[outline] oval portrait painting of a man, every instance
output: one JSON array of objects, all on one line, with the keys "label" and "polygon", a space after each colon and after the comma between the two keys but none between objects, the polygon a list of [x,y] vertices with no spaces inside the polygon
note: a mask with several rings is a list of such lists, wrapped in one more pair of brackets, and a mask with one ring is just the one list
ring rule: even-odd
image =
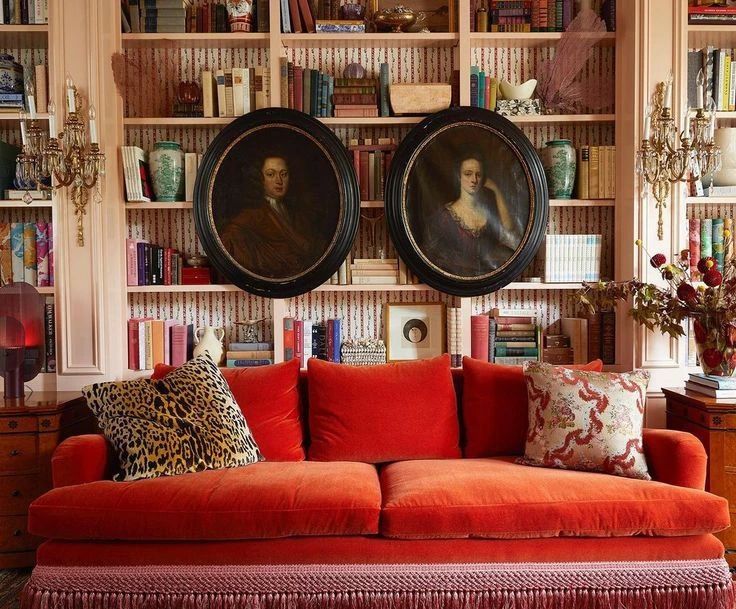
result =
[{"label": "oval portrait painting of a man", "polygon": [[546,219],[548,200],[541,164],[531,144],[513,124],[491,112],[474,108],[461,108],[434,115],[409,143],[397,151],[398,166],[392,167],[387,205],[392,235],[402,255],[425,282],[439,289],[460,295],[480,294],[496,289],[519,275],[538,248]]},{"label": "oval portrait painting of a man", "polygon": [[355,194],[349,173],[352,169],[346,155],[329,140],[327,147],[319,130],[314,133],[287,123],[270,123],[254,126],[233,137],[217,153],[211,166],[204,169],[208,177],[206,188],[198,191],[206,199],[203,227],[203,243],[209,254],[213,253],[218,267],[237,285],[263,295],[297,294],[315,287],[329,278],[348,252],[342,253],[346,241],[352,241],[353,211]]}]

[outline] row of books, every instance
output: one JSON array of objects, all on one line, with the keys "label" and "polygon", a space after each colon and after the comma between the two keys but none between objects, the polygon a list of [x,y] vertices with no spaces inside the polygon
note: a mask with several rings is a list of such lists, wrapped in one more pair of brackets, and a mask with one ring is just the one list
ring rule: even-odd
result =
[{"label": "row of books", "polygon": [[575,188],[578,198],[583,199],[612,199],[616,197],[616,146],[590,146],[586,145],[576,148],[577,158]]},{"label": "row of books", "polygon": [[708,106],[708,98],[712,97],[718,111],[736,111],[736,67],[731,67],[735,60],[734,49],[724,48],[719,48],[710,45],[698,50],[688,50],[688,106],[695,109],[698,105],[697,78],[702,69],[705,80],[704,106]]},{"label": "row of books", "polygon": [[724,230],[733,231],[733,218],[690,218],[688,222],[689,226],[688,234],[690,258],[690,271],[692,279],[699,279],[701,275],[697,268],[698,261],[702,258],[713,256],[720,270],[724,268],[724,262],[730,261],[734,259],[733,239],[724,240]]},{"label": "row of books", "polygon": [[[125,185],[125,194],[127,202],[150,202],[155,201],[148,162],[148,152],[137,146],[121,146],[121,155]],[[198,168],[202,159],[202,153],[185,152],[184,157],[184,195],[185,201],[192,201]]]},{"label": "row of books", "polygon": [[230,368],[258,367],[274,363],[274,352],[272,343],[256,342],[238,342],[236,343],[229,343],[227,349],[225,356],[226,360],[226,366]]},{"label": "row of books", "polygon": [[521,309],[513,310],[504,310],[496,308],[492,310],[490,314],[471,315],[471,358],[502,364],[516,365],[528,361],[540,361],[541,327],[537,322],[537,313],[532,310]]},{"label": "row of books", "polygon": [[184,259],[184,255],[172,248],[155,245],[143,240],[131,239],[126,239],[126,264],[127,286],[157,285],[181,285]]},{"label": "row of books", "polygon": [[305,367],[307,360],[311,357],[338,363],[340,362],[340,350],[342,342],[342,319],[329,319],[322,322],[315,322],[311,320],[303,320],[290,317],[285,317],[283,321],[284,361],[295,359],[300,360],[301,368]]},{"label": "row of books", "polygon": [[270,84],[270,73],[268,69],[262,66],[253,67],[236,67],[212,70],[202,70],[201,74],[202,92],[202,113],[204,117],[233,117],[240,116],[254,110],[268,107]]},{"label": "row of books", "polygon": [[[122,12],[122,31],[153,33],[157,32],[166,33],[184,33],[187,29],[187,22],[188,12],[192,4],[191,0],[122,0],[121,4]],[[226,23],[227,9],[223,4],[220,10],[215,6],[210,10],[214,13],[216,22],[217,16]]]},{"label": "row of books", "polygon": [[498,94],[498,79],[489,75],[485,71],[474,65],[475,66],[471,66],[470,81],[470,105],[474,107],[479,107],[491,110],[496,110],[496,102]]},{"label": "row of books", "polygon": [[44,24],[48,23],[48,8],[49,0],[2,0],[0,3],[0,24],[27,25]]},{"label": "row of books", "polygon": [[54,286],[54,256],[52,223],[41,220],[37,222],[25,222],[0,223],[0,281],[4,284],[12,282],[24,282],[37,287],[49,287]]},{"label": "row of books", "polygon": [[309,0],[280,0],[281,16],[281,28],[283,33],[289,33],[316,32],[315,18]]},{"label": "row of books", "polygon": [[361,200],[383,200],[385,192],[385,182],[396,148],[393,138],[378,138],[378,144],[351,145],[347,148],[353,153],[353,164],[359,183]]},{"label": "row of books", "polygon": [[[579,10],[579,3],[574,0],[489,0],[487,13],[488,30],[494,32],[560,32],[565,31]],[[602,16],[610,26],[615,24],[615,2],[609,2],[604,5],[607,14]],[[480,29],[482,25],[476,21],[475,31],[487,31]]]},{"label": "row of books", "polygon": [[566,234],[562,235],[554,234],[548,234],[545,238],[545,264],[544,279],[547,283],[570,282],[599,281],[600,275],[602,248],[602,234]]},{"label": "row of books", "polygon": [[159,363],[178,366],[191,359],[194,345],[194,331],[193,324],[183,324],[180,320],[170,319],[162,320],[145,317],[128,319],[128,368],[132,370],[151,370]]},{"label": "row of books", "polygon": [[691,4],[688,8],[688,23],[692,25],[736,25],[736,6],[730,5],[728,6],[724,3],[705,3]]},{"label": "row of books", "polygon": [[462,326],[461,309],[456,307],[447,307],[446,311],[447,317],[446,321],[447,327],[447,350],[450,355],[452,367],[462,367]]}]

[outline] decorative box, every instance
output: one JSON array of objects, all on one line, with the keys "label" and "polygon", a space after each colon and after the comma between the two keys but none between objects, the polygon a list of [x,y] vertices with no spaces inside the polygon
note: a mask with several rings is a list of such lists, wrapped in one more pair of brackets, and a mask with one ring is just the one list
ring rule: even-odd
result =
[{"label": "decorative box", "polygon": [[373,365],[386,363],[386,346],[382,340],[372,339],[345,340],[341,346],[341,362],[345,364],[359,366]]},{"label": "decorative box", "polygon": [[389,95],[391,107],[395,114],[429,114],[449,108],[452,96],[451,85],[447,83],[394,83],[389,85]]},{"label": "decorative box", "polygon": [[496,111],[503,116],[539,115],[542,113],[541,101],[538,99],[514,99],[510,100],[497,100]]},{"label": "decorative box", "polygon": [[184,285],[196,285],[211,284],[211,271],[209,267],[183,267],[181,270],[181,283]]}]

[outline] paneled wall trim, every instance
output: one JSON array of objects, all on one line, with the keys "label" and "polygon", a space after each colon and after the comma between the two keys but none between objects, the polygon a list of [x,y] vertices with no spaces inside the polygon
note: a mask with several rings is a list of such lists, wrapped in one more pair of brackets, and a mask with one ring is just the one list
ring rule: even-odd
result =
[{"label": "paneled wall trim", "polygon": [[[470,350],[470,315],[497,307],[534,306],[546,325],[575,312],[567,290],[521,285],[479,298],[457,299],[428,289],[344,291],[319,290],[294,299],[271,301],[236,291],[137,291],[125,287],[124,250],[127,237],[143,238],[192,253],[200,250],[190,209],[126,209],[119,153],[120,145],[134,144],[150,150],[157,139],[178,140],[186,151],[203,152],[222,124],[177,124],[162,117],[170,116],[174,89],[179,80],[198,80],[201,68],[263,65],[271,75],[271,105],[279,105],[279,57],[337,74],[347,62],[359,61],[370,70],[387,60],[394,80],[412,82],[449,80],[453,70],[460,70],[461,103],[468,103],[471,64],[491,69],[497,76],[519,81],[532,76],[541,62],[555,54],[555,44],[510,44],[470,36],[471,1],[459,0],[459,33],[430,44],[408,37],[400,42],[381,40],[303,42],[278,32],[280,0],[270,0],[271,34],[254,43],[238,44],[216,38],[195,43],[183,36],[122,36],[118,3],[101,3],[96,0],[52,0],[48,51],[56,99],[60,99],[64,74],[71,73],[81,90],[98,108],[101,141],[108,158],[103,203],[91,206],[85,222],[88,245],[80,249],[73,243],[74,213],[62,194],[54,208],[60,236],[57,293],[60,371],[55,380],[60,388],[74,389],[91,380],[118,379],[132,376],[127,370],[127,319],[133,316],[175,317],[187,323],[225,326],[227,341],[239,338],[234,321],[260,317],[272,318],[265,340],[274,340],[278,358],[283,314],[323,319],[337,315],[345,320],[345,337],[381,336],[383,303],[390,301],[442,301],[463,310],[465,354]],[[575,233],[600,232],[604,237],[603,272],[618,279],[631,278],[643,266],[632,243],[640,228],[647,228],[650,210],[639,206],[633,167],[639,123],[653,79],[668,70],[669,52],[657,54],[657,74],[649,74],[650,49],[665,22],[672,23],[665,0],[618,0],[616,43],[597,46],[583,76],[601,83],[615,71],[615,92],[608,107],[596,109],[592,120],[523,122],[518,125],[538,148],[550,139],[571,138],[576,145],[617,144],[617,198],[607,206],[556,206],[551,210],[548,232]],[[659,361],[643,351],[648,341],[635,342],[636,331],[622,310],[617,323],[617,368],[626,369]],[[354,137],[403,137],[412,125],[401,121],[380,121],[372,125],[331,124],[343,143]],[[116,91],[110,63],[113,53],[123,53],[140,67],[140,81],[122,99]],[[367,223],[362,223],[353,254],[367,256],[373,249]],[[394,252],[381,222],[376,237],[388,254]],[[377,214],[382,210],[363,209],[364,214]]]}]

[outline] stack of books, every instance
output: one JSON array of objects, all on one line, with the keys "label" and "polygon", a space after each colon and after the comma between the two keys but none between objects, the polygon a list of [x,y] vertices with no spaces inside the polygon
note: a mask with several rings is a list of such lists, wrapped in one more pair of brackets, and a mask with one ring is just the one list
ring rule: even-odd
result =
[{"label": "stack of books", "polygon": [[384,200],[385,184],[385,178],[388,173],[396,148],[395,138],[378,138],[377,143],[373,143],[373,139],[367,138],[360,144],[357,139],[347,147],[353,154],[353,164],[359,183],[361,200],[365,201]]},{"label": "stack of books", "polygon": [[285,316],[283,320],[284,362],[293,359],[298,359],[302,368],[306,367],[306,361],[312,357],[332,362],[339,363],[342,341],[342,319],[331,319],[321,322],[315,322],[311,320],[303,320]]},{"label": "stack of books", "polygon": [[736,25],[736,6],[727,6],[723,3],[713,2],[706,3],[704,2],[696,5],[690,5],[688,8],[688,23],[691,25]]},{"label": "stack of books", "polygon": [[732,401],[736,400],[736,378],[715,376],[707,375],[699,373],[691,373],[685,384],[686,390],[703,394],[711,397],[717,400]]},{"label": "stack of books", "polygon": [[724,230],[733,231],[733,218],[689,218],[689,240],[690,262],[691,277],[695,280],[700,279],[701,274],[697,268],[699,259],[713,256],[720,270],[724,269],[724,264],[734,258],[733,240],[724,240]]},{"label": "stack of books", "polygon": [[27,25],[44,24],[48,23],[48,0],[3,0],[0,4],[0,24]]},{"label": "stack of books", "polygon": [[545,239],[545,268],[544,279],[546,283],[567,282],[599,281],[600,277],[602,242],[602,235],[566,235],[548,234]]},{"label": "stack of books", "polygon": [[471,357],[484,361],[501,364],[517,365],[527,361],[539,361],[541,350],[541,327],[537,322],[537,314],[536,310],[520,309],[504,309],[494,308],[490,314],[475,315],[471,316]]},{"label": "stack of books", "polygon": [[574,363],[574,353],[569,336],[562,335],[548,335],[544,337],[544,342],[545,346],[543,350],[542,359],[543,362],[555,365],[569,365]]},{"label": "stack of books", "polygon": [[461,308],[447,307],[447,350],[450,355],[452,367],[462,367],[462,333]]},{"label": "stack of books", "polygon": [[132,370],[151,370],[159,363],[175,366],[181,365],[192,357],[194,338],[193,324],[183,324],[179,321],[174,319],[160,320],[147,317],[143,318],[135,318],[128,320],[128,367]]},{"label": "stack of books", "polygon": [[373,78],[335,78],[332,99],[335,117],[379,117],[379,81]]},{"label": "stack of books", "polygon": [[148,162],[148,156],[146,151],[139,147],[135,146],[121,146],[121,152],[125,182],[126,201],[131,202],[151,202],[154,198]]},{"label": "stack of books", "polygon": [[386,259],[372,258],[355,258],[350,266],[350,270],[351,280],[353,285],[395,285],[399,284],[399,266],[397,258]]},{"label": "stack of books", "polygon": [[[488,29],[493,32],[561,32],[566,30],[576,13],[576,2],[572,0],[489,0]],[[477,23],[474,31],[482,31],[478,27]]]},{"label": "stack of books", "polygon": [[264,342],[234,342],[228,344],[226,355],[226,365],[228,368],[251,367],[257,367],[272,364],[274,357],[273,344]]}]

